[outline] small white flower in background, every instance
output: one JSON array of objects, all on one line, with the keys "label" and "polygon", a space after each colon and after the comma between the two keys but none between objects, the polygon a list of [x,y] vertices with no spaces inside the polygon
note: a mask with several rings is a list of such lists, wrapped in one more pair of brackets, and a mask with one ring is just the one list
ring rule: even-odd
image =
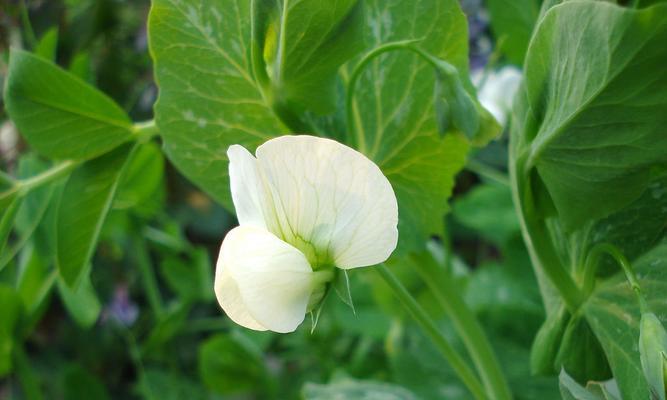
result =
[{"label": "small white flower in background", "polygon": [[482,70],[473,73],[472,80],[478,91],[478,97],[480,102],[496,119],[502,126],[506,126],[507,118],[512,106],[513,100],[518,90],[522,77],[522,73],[517,67],[507,66],[495,71],[486,72]]},{"label": "small white flower in background", "polygon": [[397,201],[390,183],[377,166],[362,154],[333,140],[304,135],[279,137],[268,141],[257,148],[256,157],[239,145],[232,145],[228,151],[231,192],[240,226],[231,230],[223,241],[216,267],[215,290],[218,301],[228,316],[237,323],[250,329],[283,332],[293,332],[303,321],[307,312],[321,301],[327,283],[333,279],[335,268],[346,269],[375,265],[386,260],[396,247],[398,214]]}]

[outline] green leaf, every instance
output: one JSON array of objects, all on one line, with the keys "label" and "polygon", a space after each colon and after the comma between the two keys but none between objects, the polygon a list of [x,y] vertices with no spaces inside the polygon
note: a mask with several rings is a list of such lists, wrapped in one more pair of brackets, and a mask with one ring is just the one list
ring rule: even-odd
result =
[{"label": "green leaf", "polygon": [[91,84],[93,84],[94,80],[94,74],[92,66],[92,61],[89,53],[85,52],[81,52],[76,54],[75,54],[71,61],[68,69],[70,73]]},{"label": "green leaf", "polygon": [[35,248],[27,248],[22,254],[22,259],[19,265],[19,270],[17,280],[17,291],[22,300],[25,311],[28,316],[32,318],[43,303],[54,284],[57,275],[49,270],[49,263]]},{"label": "green leaf", "polygon": [[487,0],[485,3],[488,9],[490,16],[491,27],[495,37],[497,45],[510,62],[517,65],[523,65],[524,59],[532,33],[535,24],[539,13],[539,2],[535,0]]},{"label": "green leaf", "polygon": [[53,27],[46,32],[42,37],[38,43],[34,50],[34,54],[39,56],[49,61],[54,62],[56,61],[58,38],[58,27]]},{"label": "green leaf", "polygon": [[164,159],[160,149],[155,143],[149,142],[139,146],[128,161],[128,165],[120,180],[116,195],[113,204],[113,209],[126,209],[135,207],[151,199],[161,185],[164,172]]},{"label": "green leaf", "polygon": [[604,400],[604,398],[590,392],[576,382],[573,378],[569,376],[565,370],[562,370],[559,377],[559,384],[563,400]]},{"label": "green leaf", "polygon": [[338,398],[349,400],[417,400],[416,396],[408,390],[397,385],[369,380],[365,381],[349,379],[341,379],[332,383],[326,384],[306,383],[302,392],[305,400],[322,400]]},{"label": "green leaf", "polygon": [[665,400],[666,395],[665,376],[667,361],[666,357],[667,351],[667,333],[662,323],[653,312],[643,312],[640,321],[640,329],[639,348],[641,365],[648,383],[652,399]]},{"label": "green leaf", "polygon": [[667,121],[667,72],[664,67],[667,51],[667,3],[636,11],[603,2],[583,2],[573,1],[551,8],[540,22],[529,49],[525,66],[526,92],[528,104],[524,128],[518,144],[517,159],[525,163],[524,173],[535,167],[549,194],[567,231],[581,227],[585,222],[607,216],[638,198],[648,184],[652,167],[667,163],[667,136],[663,133]]},{"label": "green leaf", "polygon": [[179,374],[173,371],[169,371],[155,368],[149,368],[141,375],[141,379],[138,386],[138,391],[145,400],[180,400],[184,399],[197,400],[206,400],[210,398],[201,386],[201,384],[190,379],[184,374]]},{"label": "green leaf", "polygon": [[86,400],[90,399],[107,400],[112,399],[103,383],[99,378],[88,371],[78,364],[73,364],[65,369],[62,377],[64,390],[63,398],[70,400]]},{"label": "green leaf", "polygon": [[87,329],[94,325],[100,315],[101,309],[101,305],[90,279],[86,274],[76,288],[71,288],[65,283],[63,279],[58,279],[57,285],[60,296],[66,309],[75,322],[82,328]]},{"label": "green leaf", "polygon": [[251,391],[263,380],[264,372],[262,361],[256,353],[248,349],[243,342],[228,334],[218,334],[205,341],[199,348],[198,368],[200,377],[205,385],[211,390],[220,394],[230,394]]},{"label": "green leaf", "polygon": [[565,307],[561,305],[557,311],[549,314],[537,333],[534,340],[531,348],[530,361],[530,370],[532,374],[538,375],[550,375],[555,373],[556,361],[566,328],[570,319],[570,315],[567,311]]},{"label": "green leaf", "polygon": [[149,20],[149,34],[151,53],[155,62],[155,75],[161,92],[155,108],[156,121],[163,138],[166,155],[184,175],[219,201],[231,208],[228,171],[227,148],[233,144],[240,144],[251,150],[266,140],[287,131],[264,102],[260,85],[254,80],[250,58],[250,1],[234,0],[224,3],[199,0],[185,2],[177,0],[156,0],[152,4]]},{"label": "green leaf", "polygon": [[[18,237],[11,247],[0,253],[0,270],[4,268],[26,245],[32,241],[44,255],[52,253],[52,248],[48,246],[52,238],[51,232],[46,232],[43,228],[43,223],[50,209],[55,208],[54,195],[57,187],[61,184],[62,180],[32,190],[23,197],[21,206],[15,216],[15,229]],[[31,154],[24,154],[19,161],[18,174],[22,179],[26,179],[49,168],[48,164]]]},{"label": "green leaf", "polygon": [[0,254],[4,254],[6,245],[13,226],[15,218],[23,201],[23,198],[16,195],[16,193],[12,193],[3,199],[3,208],[0,214]]},{"label": "green leaf", "polygon": [[476,186],[462,197],[457,198],[453,206],[453,215],[456,220],[466,226],[477,231],[484,237],[501,246],[514,236],[518,234],[520,229],[518,220],[515,212],[509,187],[498,184],[484,184]]},{"label": "green leaf", "polygon": [[[641,366],[638,348],[640,315],[635,295],[621,271],[613,278],[598,285],[592,296],[583,307],[586,318],[601,344],[605,352],[623,399],[649,399],[649,389]],[[633,266],[638,275],[640,284],[650,307],[661,320],[667,318],[667,305],[664,301],[664,294],[667,290],[667,243],[663,243],[634,262]]]},{"label": "green leaf", "polygon": [[12,353],[15,342],[15,332],[21,316],[22,310],[21,300],[17,292],[11,286],[0,283],[0,303],[1,307],[0,318],[0,378],[12,371]]},{"label": "green leaf", "polygon": [[187,321],[188,314],[191,308],[187,303],[177,302],[172,304],[160,318],[152,329],[149,336],[144,342],[143,349],[147,354],[158,349],[166,344],[182,331]]},{"label": "green leaf", "polygon": [[574,315],[569,321],[564,331],[559,350],[556,356],[554,368],[555,370],[563,369],[574,378],[580,382],[585,382],[589,380],[605,380],[612,377],[607,360],[599,342],[592,331],[587,321],[580,315]]},{"label": "green leaf", "polygon": [[107,96],[78,78],[41,57],[19,50],[11,50],[10,62],[5,91],[6,108],[10,116],[30,145],[41,154],[56,159],[89,159],[100,155],[118,146],[132,137],[132,124],[126,113]]},{"label": "green leaf", "polygon": [[207,252],[203,247],[195,250],[189,255],[187,260],[174,256],[166,258],[160,263],[160,271],[168,286],[184,301],[207,301],[212,300],[213,292],[213,286],[211,274],[211,264]]},{"label": "green leaf", "polygon": [[[665,235],[667,227],[667,174],[663,174],[654,178],[639,198],[618,212],[595,222],[589,233],[591,247],[597,243],[610,243],[618,248],[629,259],[635,259],[654,247]],[[608,276],[610,271],[616,271],[616,262],[610,258],[603,258],[598,267],[598,275]]]},{"label": "green leaf", "polygon": [[84,276],[93,255],[104,219],[109,211],[121,176],[128,158],[132,152],[132,146],[128,144],[98,158],[89,161],[80,166],[72,173],[65,186],[60,202],[57,219],[57,229],[56,242],[57,252],[56,256],[57,264],[60,275],[68,286],[75,287]]},{"label": "green leaf", "polygon": [[[352,109],[356,131],[348,133],[348,141],[379,165],[392,184],[398,199],[400,219],[399,224],[399,247],[406,249],[423,246],[427,237],[442,232],[442,217],[447,210],[447,200],[451,193],[454,175],[463,167],[469,144],[462,134],[456,133],[440,138],[434,105],[435,74],[432,65],[412,52],[395,51],[375,57],[363,70],[357,84]],[[420,48],[434,57],[445,61],[455,67],[462,79],[467,80],[467,24],[456,0],[440,1],[428,0],[415,3],[396,0],[379,2],[365,2],[366,30],[366,41],[375,48],[383,43],[415,40]]]},{"label": "green leaf", "polygon": [[256,5],[256,25],[258,43],[252,43],[261,49],[263,56],[262,70],[265,70],[271,83],[271,94],[273,101],[298,108],[311,110],[321,114],[332,112],[336,104],[336,78],[339,67],[358,53],[364,48],[362,7],[359,0],[321,0],[317,1],[271,0],[257,0]]}]

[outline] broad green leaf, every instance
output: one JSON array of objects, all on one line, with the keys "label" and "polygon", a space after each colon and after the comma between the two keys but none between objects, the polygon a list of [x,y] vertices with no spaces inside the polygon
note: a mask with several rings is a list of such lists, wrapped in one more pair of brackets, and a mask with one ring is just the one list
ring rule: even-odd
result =
[{"label": "broad green leaf", "polygon": [[332,383],[326,384],[306,383],[302,391],[304,400],[322,400],[339,398],[350,400],[417,400],[416,396],[408,390],[397,385],[375,381],[365,381],[349,379],[342,379]]},{"label": "broad green leaf", "polygon": [[126,170],[121,177],[113,205],[113,209],[126,209],[134,207],[150,200],[151,196],[155,194],[162,182],[164,170],[164,159],[161,151],[157,145],[151,142],[148,142],[137,147],[137,149],[129,160]]},{"label": "broad green leaf", "polygon": [[261,50],[264,63],[260,67],[265,70],[271,85],[271,96],[274,102],[314,111],[320,114],[332,112],[336,104],[336,95],[335,86],[338,68],[364,48],[363,35],[363,19],[360,0],[322,0],[310,1],[288,0],[257,0],[256,5],[256,36],[259,43],[252,43]]},{"label": "broad green leaf", "polygon": [[198,366],[199,374],[204,384],[211,390],[220,394],[233,394],[252,390],[262,381],[264,374],[263,362],[256,353],[250,350],[241,342],[228,334],[218,334],[203,342],[198,351]]},{"label": "broad green leaf", "polygon": [[69,287],[74,288],[84,276],[93,255],[104,219],[109,211],[121,176],[127,159],[131,156],[132,146],[128,144],[98,158],[89,161],[78,167],[70,176],[64,188],[57,216],[56,255],[57,264],[60,275]]},{"label": "broad green leaf", "polygon": [[76,288],[71,288],[65,283],[63,279],[58,279],[57,285],[60,296],[66,309],[75,322],[82,328],[87,329],[94,325],[100,315],[101,309],[101,305],[94,288],[91,283],[89,276],[85,276]]},{"label": "broad green leaf", "polygon": [[[447,200],[451,193],[454,175],[463,167],[469,144],[461,133],[447,134],[444,139],[440,137],[434,106],[435,72],[432,65],[411,52],[402,50],[384,54],[373,59],[362,72],[356,88],[352,109],[356,132],[348,132],[348,141],[379,165],[392,184],[398,197],[400,219],[399,224],[400,235],[399,246],[403,248],[422,246],[429,235],[440,233],[442,229],[442,217],[447,209]],[[415,3],[396,0],[379,2],[365,2],[366,42],[373,47],[390,42],[416,40],[416,45],[434,57],[444,60],[455,67],[463,78],[467,79],[467,24],[456,0],[443,1],[427,0]]]},{"label": "broad green leaf", "polygon": [[[623,274],[619,273],[615,277],[600,284],[595,290],[593,295],[584,306],[584,312],[587,320],[602,345],[621,393],[623,399],[649,399],[648,386],[642,370],[638,348],[640,315],[635,295],[626,280]],[[663,243],[637,260],[633,264],[639,278],[640,284],[651,308],[660,319],[667,319],[667,305],[664,301],[664,295],[667,291],[667,244]]]},{"label": "broad green leaf", "polygon": [[149,34],[151,53],[155,62],[155,75],[161,92],[155,108],[156,121],[164,141],[164,148],[169,158],[183,174],[225,205],[231,206],[226,149],[233,144],[240,144],[250,149],[273,137],[288,132],[265,104],[260,86],[254,79],[250,58],[250,1],[234,0],[225,3],[208,1],[156,0],[152,4],[149,20]]},{"label": "broad green leaf", "polygon": [[667,53],[667,3],[639,10],[628,9],[603,2],[589,2],[571,1],[551,8],[540,22],[527,54],[525,67],[526,93],[529,107],[523,120],[527,121],[518,144],[517,159],[525,165],[521,173],[529,173],[531,168],[535,168],[547,189],[566,230],[578,228],[588,221],[606,216],[620,209],[639,197],[648,183],[652,167],[667,163],[667,136],[663,133],[667,121],[667,70],[663,67]]},{"label": "broad green leaf", "polygon": [[125,112],[108,97],[83,81],[43,58],[21,50],[12,50],[5,90],[5,98],[7,111],[21,133],[36,151],[51,158],[60,159],[89,159],[100,155],[118,146],[132,137],[132,124]]},{"label": "broad green leaf", "polygon": [[17,292],[11,286],[0,283],[0,374],[0,378],[12,371],[12,351],[15,344],[15,332],[21,316],[22,310],[21,300]]},{"label": "broad green leaf", "polygon": [[[667,231],[667,174],[662,174],[651,181],[640,197],[622,210],[595,222],[588,234],[590,238],[591,245],[604,242],[610,243],[618,247],[628,259],[634,259],[654,247],[665,235]],[[608,275],[608,271],[616,271],[616,262],[607,257],[602,259],[598,268],[598,275]]]},{"label": "broad green leaf", "polygon": [[56,61],[57,50],[58,40],[58,29],[59,28],[55,27],[48,30],[41,38],[34,50],[34,54],[35,54],[49,61],[54,62]]},{"label": "broad green leaf", "polygon": [[487,0],[485,3],[489,10],[491,27],[498,47],[511,63],[518,65],[523,65],[524,59],[534,26],[536,22],[540,9],[538,0]]}]

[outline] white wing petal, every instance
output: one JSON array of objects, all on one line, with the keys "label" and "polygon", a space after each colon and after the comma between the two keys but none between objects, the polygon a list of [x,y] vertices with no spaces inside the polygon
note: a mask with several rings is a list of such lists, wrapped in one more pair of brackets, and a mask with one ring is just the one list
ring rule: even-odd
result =
[{"label": "white wing petal", "polygon": [[258,167],[257,160],[246,149],[239,145],[233,145],[228,148],[230,186],[237,217],[241,225],[249,225],[259,227],[267,228],[265,212],[270,200],[266,198],[267,193],[264,187],[264,182]]},{"label": "white wing petal", "polygon": [[341,268],[351,268],[372,265],[385,261],[396,247],[398,236],[397,226],[398,210],[396,198],[390,183],[375,164],[359,152],[332,140],[310,136],[283,136],[266,142],[256,150],[258,164],[271,192],[279,227],[269,229],[304,252],[313,264],[331,263]]},{"label": "white wing petal", "polygon": [[313,287],[312,270],[304,255],[297,249],[282,241],[268,231],[256,227],[240,226],[229,232],[223,241],[217,265],[216,278],[216,294],[223,309],[235,322],[252,329],[259,327],[281,333],[293,331],[303,322]]}]

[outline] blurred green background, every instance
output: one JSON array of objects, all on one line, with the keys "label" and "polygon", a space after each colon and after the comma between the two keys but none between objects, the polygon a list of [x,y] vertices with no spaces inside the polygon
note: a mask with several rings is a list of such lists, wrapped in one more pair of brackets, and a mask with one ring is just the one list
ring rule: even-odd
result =
[{"label": "blurred green background", "polygon": [[[227,320],[214,299],[212,280],[219,245],[226,232],[236,224],[235,218],[178,174],[156,147],[148,147],[133,165],[136,173],[126,180],[105,226],[94,261],[91,285],[76,294],[57,282],[52,267],[48,230],[53,223],[49,190],[39,192],[19,212],[17,228],[2,256],[13,258],[0,272],[0,281],[18,288],[22,312],[18,341],[0,344],[0,361],[4,374],[0,379],[0,399],[258,399],[331,399],[333,394],[376,393],[377,398],[466,399],[469,395],[428,339],[421,334],[371,267],[350,273],[356,314],[336,298],[328,301],[313,333],[308,320],[293,334],[282,335],[254,332],[239,327]],[[517,399],[559,398],[556,378],[530,378],[528,363],[530,343],[544,317],[539,293],[521,237],[505,175],[507,145],[504,137],[472,156],[470,168],[459,175],[450,213],[446,219],[447,237],[432,241],[433,253],[449,259],[468,303],[481,319],[497,351]],[[53,57],[60,66],[78,72],[125,108],[134,120],[150,120],[157,93],[147,46],[146,20],[150,6],[149,0],[53,0],[29,1],[3,0],[0,15],[0,80],[6,75],[9,46],[24,48]],[[479,0],[462,3],[470,23],[471,67],[479,71],[522,58],[528,38],[493,49],[497,41],[489,24],[489,10]],[[18,176],[29,175],[43,167],[46,162],[30,152],[0,106],[0,168]],[[407,263],[390,265],[456,343],[453,329]],[[2,299],[0,319],[9,317],[9,299]]]}]

